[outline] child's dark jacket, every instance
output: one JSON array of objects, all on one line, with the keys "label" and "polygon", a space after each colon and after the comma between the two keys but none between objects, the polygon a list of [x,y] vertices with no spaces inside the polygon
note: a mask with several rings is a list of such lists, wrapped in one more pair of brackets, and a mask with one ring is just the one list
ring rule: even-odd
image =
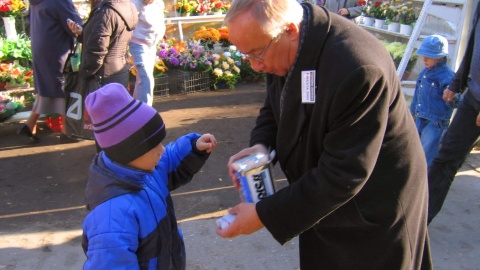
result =
[{"label": "child's dark jacket", "polygon": [[86,200],[87,208],[91,211],[86,217],[83,223],[83,247],[88,258],[83,269],[185,269],[185,249],[181,232],[178,228],[171,197],[169,191],[189,182],[193,176],[204,164],[209,155],[196,149],[194,145],[200,135],[192,133],[179,138],[176,142],[167,145],[161,159],[153,172],[147,172],[120,165],[112,161],[102,152],[95,157],[90,168],[89,177],[86,189]]}]

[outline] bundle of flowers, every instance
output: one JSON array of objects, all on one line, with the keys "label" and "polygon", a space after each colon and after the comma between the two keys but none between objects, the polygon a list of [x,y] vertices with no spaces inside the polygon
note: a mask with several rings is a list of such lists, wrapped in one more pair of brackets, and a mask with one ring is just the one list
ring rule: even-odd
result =
[{"label": "bundle of flowers", "polygon": [[220,34],[219,43],[220,43],[224,46],[230,46],[231,44],[229,37],[228,28],[224,26],[217,29]]},{"label": "bundle of flowers", "polygon": [[186,14],[189,13],[193,13],[195,10],[198,4],[196,1],[180,0],[179,0],[176,5],[176,9],[178,13]]},{"label": "bundle of flowers", "polygon": [[210,0],[197,0],[197,5],[194,12],[196,14],[206,14],[210,12],[211,12]]},{"label": "bundle of flowers", "polygon": [[403,24],[407,24],[409,25],[415,23],[418,18],[420,10],[420,8],[416,7],[414,7],[412,2],[406,2],[396,7],[399,11],[398,18],[399,23]]},{"label": "bundle of flowers", "polygon": [[214,12],[221,12],[223,13],[227,11],[229,7],[229,4],[228,6],[226,5],[228,4],[221,0],[209,0],[210,2],[211,11]]},{"label": "bundle of flowers", "polygon": [[208,71],[212,69],[212,53],[204,48],[204,47],[196,43],[192,43],[187,49],[187,51],[182,53],[182,57],[180,61],[180,66],[183,70],[190,71]]},{"label": "bundle of flowers", "polygon": [[25,12],[26,12],[26,8],[25,3],[23,0],[0,0],[0,16],[5,17],[14,16],[18,16]]},{"label": "bundle of flowers", "polygon": [[213,44],[219,42],[221,37],[220,31],[214,28],[207,28],[203,26],[193,34],[192,38],[194,41],[211,49],[213,48]]},{"label": "bundle of flowers", "polygon": [[[397,42],[393,42],[389,43],[385,41],[382,41],[382,42],[387,50],[390,54],[394,62],[396,67],[398,67],[405,53],[405,52],[407,45],[406,43]],[[418,56],[414,51],[411,55],[408,63],[407,64],[406,70],[411,70],[416,63]]]},{"label": "bundle of flowers", "polygon": [[230,56],[232,56],[230,52],[226,52],[222,55],[214,54],[212,59],[214,59],[211,80],[212,86],[213,84],[214,89],[218,89],[219,84],[223,83],[227,85],[229,89],[234,89],[236,84],[240,79],[240,69],[237,64],[235,60]]},{"label": "bundle of flowers", "polygon": [[24,96],[20,99],[13,99],[4,92],[0,92],[0,121],[3,121],[14,115],[16,113],[20,111],[25,107],[24,102]]},{"label": "bundle of flowers", "polygon": [[33,77],[33,71],[31,70],[16,64],[10,63],[0,63],[0,82],[7,82],[15,84],[24,84],[31,81]]},{"label": "bundle of flowers", "polygon": [[163,42],[159,44],[159,50],[157,54],[160,60],[162,60],[166,67],[171,68],[178,68],[180,64],[180,60],[182,59],[182,55],[181,53],[185,51],[185,48],[183,44],[177,43],[171,44],[167,42]]},{"label": "bundle of flowers", "polygon": [[176,69],[180,69],[188,71],[207,71],[211,70],[212,62],[212,56],[211,52],[207,50],[201,45],[195,42],[191,42],[188,46],[184,47],[179,46],[171,45],[167,43],[161,43],[157,54],[160,59],[164,62],[166,67]]}]

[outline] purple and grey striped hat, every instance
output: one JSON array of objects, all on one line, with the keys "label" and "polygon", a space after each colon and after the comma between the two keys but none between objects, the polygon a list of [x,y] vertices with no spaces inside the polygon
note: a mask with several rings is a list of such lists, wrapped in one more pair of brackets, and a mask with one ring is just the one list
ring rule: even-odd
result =
[{"label": "purple and grey striped hat", "polygon": [[106,85],[91,93],[85,98],[85,107],[93,122],[95,138],[102,149],[112,160],[122,164],[127,164],[132,161],[143,155],[159,144],[166,137],[166,131],[164,123],[157,111],[148,105],[138,100],[133,99],[122,84],[112,83]]}]

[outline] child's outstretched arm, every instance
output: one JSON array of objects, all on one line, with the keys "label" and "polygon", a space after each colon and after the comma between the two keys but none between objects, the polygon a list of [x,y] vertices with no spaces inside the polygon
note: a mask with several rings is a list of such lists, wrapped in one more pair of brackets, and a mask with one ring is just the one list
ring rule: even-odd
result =
[{"label": "child's outstretched arm", "polygon": [[205,151],[208,153],[210,153],[214,151],[217,145],[217,143],[216,138],[212,135],[208,133],[204,134],[196,141],[196,148],[200,151]]}]

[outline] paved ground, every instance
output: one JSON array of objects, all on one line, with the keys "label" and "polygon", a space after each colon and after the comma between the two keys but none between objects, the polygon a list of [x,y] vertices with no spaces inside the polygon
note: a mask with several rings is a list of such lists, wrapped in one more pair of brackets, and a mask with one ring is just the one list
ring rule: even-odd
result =
[{"label": "paved ground", "polygon": [[[240,201],[237,192],[232,188],[228,179],[225,164],[229,156],[247,145],[249,129],[253,126],[255,117],[264,97],[263,85],[241,85],[239,89],[200,93],[157,99],[154,106],[162,115],[167,125],[167,142],[188,131],[212,132],[219,141],[219,146],[201,172],[187,185],[172,193],[180,225],[184,232],[187,249],[187,269],[268,269],[283,270],[298,269],[297,240],[292,241],[283,246],[274,241],[265,229],[252,235],[223,240],[214,233],[214,220],[225,213],[226,209]],[[43,142],[33,145],[15,134],[16,122],[0,123],[0,269],[44,269],[48,270],[81,269],[85,258],[80,246],[81,222],[86,213],[83,204],[83,192],[86,171],[95,151],[94,142],[88,141],[66,145],[59,141],[58,134],[52,133],[43,125],[39,133]],[[480,222],[480,152],[472,152],[456,178],[443,210],[430,226],[430,233],[435,269],[445,270],[458,269],[480,269],[480,231],[477,227]],[[277,187],[285,186],[283,175],[276,169]]]}]

